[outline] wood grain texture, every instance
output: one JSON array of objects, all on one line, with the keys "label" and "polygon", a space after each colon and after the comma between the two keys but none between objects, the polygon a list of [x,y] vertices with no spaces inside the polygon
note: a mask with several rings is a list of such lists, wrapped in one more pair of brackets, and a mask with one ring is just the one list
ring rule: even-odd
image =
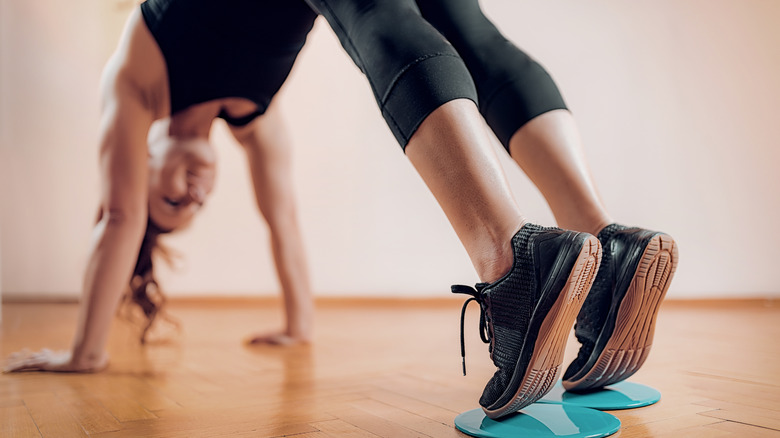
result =
[{"label": "wood grain texture", "polygon": [[[279,305],[269,300],[226,302],[173,302],[167,310],[182,323],[182,331],[160,326],[157,341],[143,347],[137,341],[138,327],[126,319],[117,319],[109,338],[110,366],[105,372],[91,375],[26,373],[0,375],[0,437],[59,437],[82,436],[107,437],[217,437],[221,436],[322,438],[327,437],[459,437],[452,420],[458,413],[475,408],[484,386],[495,370],[479,338],[476,308],[467,314],[467,377],[461,375],[458,333],[460,301],[409,301],[332,300],[318,306],[314,344],[290,347],[246,346],[241,342],[251,334],[281,325]],[[656,405],[638,409],[611,412],[623,422],[619,437],[705,437],[780,436],[780,307],[771,302],[752,301],[741,303],[665,303],[660,311],[652,352],[642,369],[630,380],[660,389],[663,399]],[[77,319],[75,304],[35,303],[4,303],[0,351],[3,357],[22,348],[67,348]],[[572,335],[566,350],[564,366],[575,357],[578,346]]]}]

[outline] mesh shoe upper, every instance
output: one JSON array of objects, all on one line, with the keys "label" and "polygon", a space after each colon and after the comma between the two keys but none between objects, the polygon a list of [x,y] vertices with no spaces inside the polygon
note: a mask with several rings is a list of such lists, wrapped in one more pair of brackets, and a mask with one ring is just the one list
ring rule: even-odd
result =
[{"label": "mesh shoe upper", "polygon": [[[487,384],[480,399],[480,404],[487,409],[496,404],[504,404],[502,396],[514,393],[520,383],[516,372],[523,373],[528,364],[533,348],[523,348],[527,342],[532,347],[536,340],[536,335],[529,335],[529,326],[536,313],[545,314],[558,296],[542,297],[544,286],[557,259],[565,239],[557,239],[565,234],[570,237],[570,232],[556,228],[527,224],[512,239],[514,258],[513,268],[503,277],[492,284],[478,284],[476,289],[469,293],[482,305],[485,321],[485,334],[482,340],[489,340],[491,356],[497,370]],[[453,287],[454,292],[463,293],[463,287]]]},{"label": "mesh shoe upper", "polygon": [[496,282],[484,288],[482,292],[486,303],[488,327],[491,337],[491,358],[498,369],[487,384],[480,399],[481,406],[489,406],[496,402],[505,391],[514,373],[526,335],[530,319],[539,294],[534,272],[533,261],[529,240],[546,229],[537,225],[527,224],[513,237],[514,265],[508,274]]}]

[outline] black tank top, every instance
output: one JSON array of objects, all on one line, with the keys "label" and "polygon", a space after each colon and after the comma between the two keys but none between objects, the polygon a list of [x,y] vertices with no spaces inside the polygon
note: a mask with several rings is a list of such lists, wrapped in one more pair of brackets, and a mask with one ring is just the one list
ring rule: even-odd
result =
[{"label": "black tank top", "polygon": [[171,115],[193,105],[216,99],[233,97],[246,98],[258,106],[256,113],[234,118],[222,111],[219,116],[235,126],[246,124],[265,112],[271,100],[285,80],[313,25],[316,15],[303,0],[148,0],[141,4],[141,10],[146,24],[161,49],[167,66],[170,95]]}]

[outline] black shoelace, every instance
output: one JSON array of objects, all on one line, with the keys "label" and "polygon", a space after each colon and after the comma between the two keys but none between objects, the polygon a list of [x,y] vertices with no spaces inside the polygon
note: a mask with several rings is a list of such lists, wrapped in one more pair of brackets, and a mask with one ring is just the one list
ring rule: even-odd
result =
[{"label": "black shoelace", "polygon": [[460,320],[460,342],[462,361],[463,375],[466,376],[465,352],[464,329],[465,311],[470,302],[474,301],[478,303],[480,307],[480,322],[479,330],[481,340],[485,343],[490,343],[491,339],[491,335],[488,326],[488,319],[486,315],[487,305],[484,301],[482,291],[489,284],[485,283],[478,283],[474,288],[463,285],[455,285],[451,286],[452,293],[459,293],[471,295],[471,298],[467,299],[462,308]]}]

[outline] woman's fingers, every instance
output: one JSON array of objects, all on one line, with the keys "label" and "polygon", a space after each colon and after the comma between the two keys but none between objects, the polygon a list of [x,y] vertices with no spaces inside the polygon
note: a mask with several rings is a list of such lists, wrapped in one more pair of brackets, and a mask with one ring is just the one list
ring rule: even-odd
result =
[{"label": "woman's fingers", "polygon": [[302,344],[307,343],[306,341],[290,336],[284,333],[270,333],[266,334],[256,335],[247,340],[245,344],[252,345],[264,345],[287,346]]},{"label": "woman's fingers", "polygon": [[48,349],[43,349],[34,353],[26,349],[12,354],[7,358],[3,367],[3,373],[26,371],[56,371],[66,369],[69,362],[70,356],[69,352],[63,351],[55,352]]},{"label": "woman's fingers", "polygon": [[30,370],[36,369],[40,364],[40,358],[34,357],[36,356],[28,352],[25,353],[20,352],[10,355],[3,367],[3,372],[7,373],[12,372]]}]

